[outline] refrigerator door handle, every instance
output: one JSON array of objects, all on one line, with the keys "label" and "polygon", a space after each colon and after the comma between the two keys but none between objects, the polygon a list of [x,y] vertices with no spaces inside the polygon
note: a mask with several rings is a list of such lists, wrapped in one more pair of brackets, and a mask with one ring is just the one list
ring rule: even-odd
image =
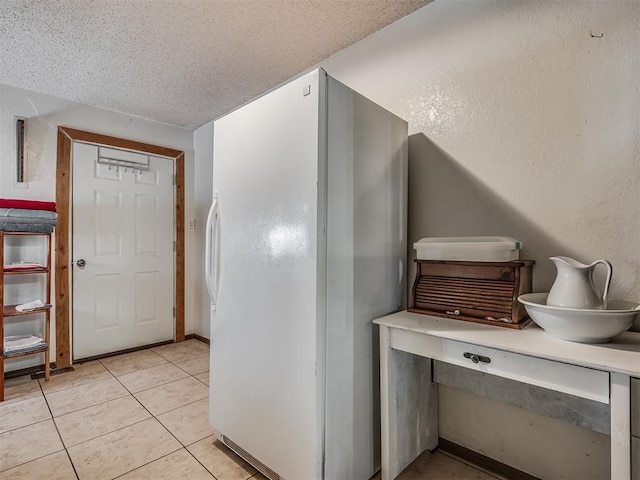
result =
[{"label": "refrigerator door handle", "polygon": [[[220,267],[219,236],[219,205],[217,195],[216,195],[210,208],[207,218],[206,229],[205,252],[205,280],[207,288],[212,304],[212,310],[216,308],[218,292]],[[212,274],[212,249],[215,248],[215,279]],[[214,224],[216,229],[215,247],[212,241],[212,231]]]}]

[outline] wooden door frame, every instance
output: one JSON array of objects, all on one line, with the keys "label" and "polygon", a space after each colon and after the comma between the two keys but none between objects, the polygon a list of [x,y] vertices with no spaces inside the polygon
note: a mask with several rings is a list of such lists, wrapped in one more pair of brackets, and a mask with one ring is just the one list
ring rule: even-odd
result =
[{"label": "wooden door frame", "polygon": [[56,346],[56,368],[63,368],[71,365],[70,310],[71,289],[70,284],[70,260],[71,242],[70,235],[72,183],[71,169],[72,165],[72,147],[74,141],[143,152],[147,154],[173,158],[175,163],[175,236],[176,240],[175,271],[175,295],[176,305],[174,339],[177,343],[185,340],[184,290],[185,286],[185,254],[184,209],[185,197],[184,152],[177,150],[139,142],[79,130],[67,127],[58,127],[56,178],[56,201],[58,216],[58,223],[55,234],[55,302]]}]

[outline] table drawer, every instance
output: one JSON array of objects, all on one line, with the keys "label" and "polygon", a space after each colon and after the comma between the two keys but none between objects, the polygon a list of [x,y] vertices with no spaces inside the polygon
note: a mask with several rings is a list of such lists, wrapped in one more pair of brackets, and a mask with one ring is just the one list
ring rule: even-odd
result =
[{"label": "table drawer", "polygon": [[410,332],[398,330],[392,333],[392,347],[445,362],[557,391],[607,404],[609,403],[610,380],[608,372],[578,366],[466,343],[427,335],[416,335]]},{"label": "table drawer", "polygon": [[509,352],[455,341],[446,341],[443,350],[444,360],[458,365],[534,385],[609,404],[609,376],[608,372],[601,371]]},{"label": "table drawer", "polygon": [[[640,379],[636,378],[631,378],[631,431],[633,436],[640,437]],[[640,456],[640,452],[637,452],[637,457]],[[636,445],[640,449],[640,443]],[[640,459],[636,460],[640,462]]]}]

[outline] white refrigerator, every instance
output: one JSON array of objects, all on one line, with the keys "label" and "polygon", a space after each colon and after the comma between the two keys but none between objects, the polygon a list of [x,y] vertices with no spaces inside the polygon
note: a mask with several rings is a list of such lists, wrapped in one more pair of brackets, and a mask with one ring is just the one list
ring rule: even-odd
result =
[{"label": "white refrigerator", "polygon": [[373,319],[404,308],[406,295],[407,123],[334,79],[318,69],[272,91],[214,122],[213,161],[213,202],[208,218],[205,262],[206,282],[212,301],[211,327],[210,422],[218,438],[269,478],[297,479],[367,480],[380,466],[379,351],[377,330],[371,325]]}]

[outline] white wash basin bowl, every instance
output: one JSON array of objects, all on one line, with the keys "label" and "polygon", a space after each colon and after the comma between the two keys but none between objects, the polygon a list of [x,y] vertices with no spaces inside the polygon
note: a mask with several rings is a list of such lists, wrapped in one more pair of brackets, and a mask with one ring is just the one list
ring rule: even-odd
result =
[{"label": "white wash basin bowl", "polygon": [[524,306],[531,319],[549,334],[560,339],[582,343],[608,343],[614,337],[629,329],[635,318],[640,312],[640,305],[633,302],[613,299],[608,301],[606,309],[581,309],[551,306],[546,304],[548,293],[528,293],[517,298]]}]

